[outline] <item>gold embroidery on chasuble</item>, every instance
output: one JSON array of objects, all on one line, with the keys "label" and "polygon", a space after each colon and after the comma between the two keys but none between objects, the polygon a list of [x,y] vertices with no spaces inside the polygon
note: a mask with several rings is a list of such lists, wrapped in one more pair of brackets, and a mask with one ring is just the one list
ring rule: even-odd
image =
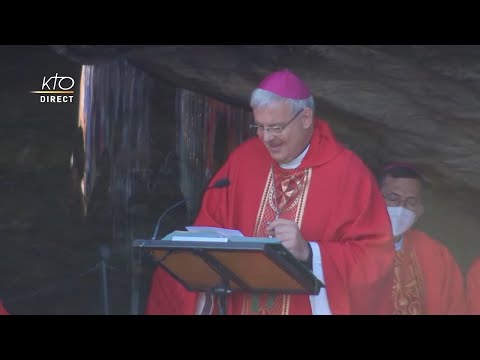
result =
[{"label": "gold embroidery on chasuble", "polygon": [[396,251],[394,265],[394,283],[393,290],[394,314],[399,315],[415,315],[424,314],[424,285],[422,273],[415,252],[412,250],[405,250]]},{"label": "gold embroidery on chasuble", "polygon": [[[269,237],[266,231],[267,223],[272,221],[279,217],[295,221],[301,229],[301,227],[306,201],[311,178],[311,169],[292,170],[282,169],[273,166],[268,176],[258,211],[254,233],[254,236],[263,237]],[[285,315],[289,314],[290,300],[290,295],[286,294],[274,295],[276,294],[253,294],[243,296],[242,314],[249,315]]]}]

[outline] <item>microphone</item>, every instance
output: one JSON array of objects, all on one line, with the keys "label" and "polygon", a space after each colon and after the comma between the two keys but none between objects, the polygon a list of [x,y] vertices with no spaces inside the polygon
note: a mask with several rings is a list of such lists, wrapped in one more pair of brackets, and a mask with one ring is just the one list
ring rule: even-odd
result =
[{"label": "microphone", "polygon": [[[162,213],[157,222],[152,238],[152,240],[156,240],[157,235],[161,221],[171,210],[189,200],[201,194],[193,194],[195,195],[190,196],[179,201],[168,208]],[[213,188],[221,188],[226,187],[230,185],[230,182],[228,178],[224,178],[217,180],[214,184],[206,188],[205,191],[209,190]]]}]

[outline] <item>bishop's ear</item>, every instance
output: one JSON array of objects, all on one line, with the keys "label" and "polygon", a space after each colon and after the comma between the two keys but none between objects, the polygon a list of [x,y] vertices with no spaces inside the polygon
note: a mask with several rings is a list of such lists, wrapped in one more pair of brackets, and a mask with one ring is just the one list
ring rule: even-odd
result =
[{"label": "bishop's ear", "polygon": [[313,113],[312,109],[308,108],[305,108],[301,114],[299,116],[303,117],[302,118],[301,120],[304,128],[307,128],[311,126],[313,122]]}]

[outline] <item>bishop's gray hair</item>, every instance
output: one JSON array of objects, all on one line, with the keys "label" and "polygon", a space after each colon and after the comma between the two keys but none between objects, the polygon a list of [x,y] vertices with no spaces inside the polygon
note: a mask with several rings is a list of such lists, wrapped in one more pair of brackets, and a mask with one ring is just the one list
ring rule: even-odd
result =
[{"label": "bishop's gray hair", "polygon": [[311,96],[305,99],[292,99],[279,96],[269,91],[262,89],[256,88],[252,93],[250,99],[250,105],[252,108],[259,107],[267,106],[272,104],[281,102],[285,102],[291,105],[291,111],[292,115],[304,108],[308,108],[312,109],[312,113],[315,113],[315,108],[313,96]]}]

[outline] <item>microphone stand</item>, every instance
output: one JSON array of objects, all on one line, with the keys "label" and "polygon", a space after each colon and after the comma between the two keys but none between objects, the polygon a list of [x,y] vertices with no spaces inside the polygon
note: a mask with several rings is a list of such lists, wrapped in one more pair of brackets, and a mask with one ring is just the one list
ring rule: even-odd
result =
[{"label": "microphone stand", "polygon": [[100,264],[101,276],[101,288],[102,292],[103,312],[104,315],[109,315],[109,305],[108,292],[107,269],[107,262],[111,254],[110,249],[107,245],[102,245],[99,250],[102,259]]},{"label": "microphone stand", "polygon": [[195,196],[190,196],[190,197],[182,199],[181,201],[171,206],[165,210],[158,220],[152,237],[152,240],[156,240],[157,235],[159,230],[159,225],[160,225],[163,218],[173,209],[181,205],[187,201],[194,197]]},{"label": "microphone stand", "polygon": [[[139,289],[140,283],[139,285],[138,273],[140,269],[141,256],[139,251],[138,260],[136,254],[133,254],[132,259],[133,264],[132,265],[132,281],[131,308],[131,312],[133,315],[138,314],[139,296],[140,291]],[[175,203],[166,209],[159,218],[157,222],[151,239],[156,240],[158,233],[160,224],[165,216],[173,209],[181,205],[187,201],[193,198],[202,194],[202,193],[196,194],[183,199],[179,202]],[[204,192],[211,189],[216,188],[221,188],[229,186],[230,182],[228,178],[221,178],[212,185],[206,188]]]},{"label": "microphone stand", "polygon": [[[157,235],[159,230],[159,225],[160,225],[163,218],[173,209],[179,206],[189,200],[197,196],[201,195],[201,193],[197,194],[195,194],[186,198],[185,198],[166,209],[162,214],[158,220],[152,237],[152,240],[156,240]],[[230,182],[229,182],[228,178],[224,178],[217,180],[214,184],[208,187],[204,190],[204,192],[214,188],[220,188],[229,186]]]}]

